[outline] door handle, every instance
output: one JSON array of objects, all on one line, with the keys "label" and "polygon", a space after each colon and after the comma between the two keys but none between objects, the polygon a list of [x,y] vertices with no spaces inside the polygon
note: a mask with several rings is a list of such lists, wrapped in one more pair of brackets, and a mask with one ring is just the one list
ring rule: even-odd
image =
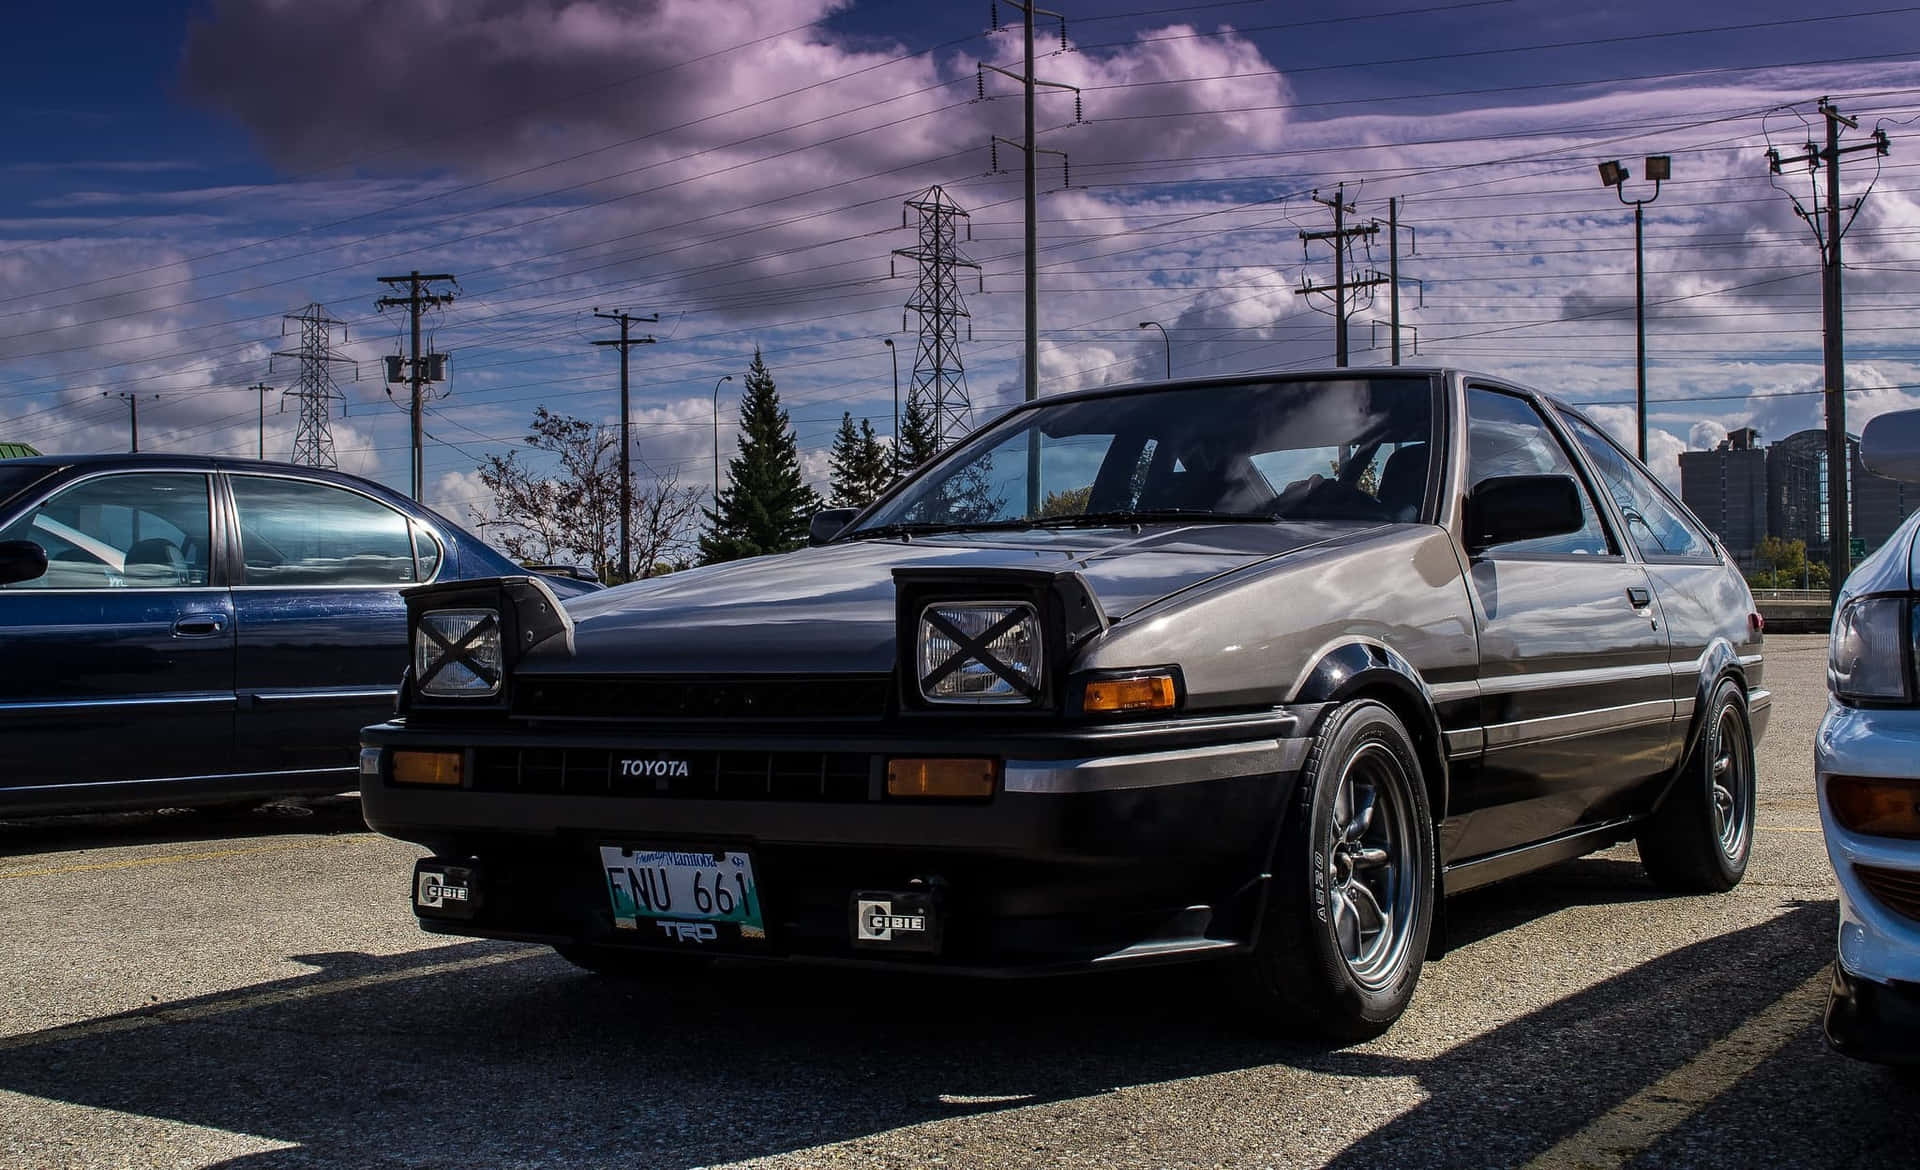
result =
[{"label": "door handle", "polygon": [[186,638],[203,638],[216,636],[225,630],[227,622],[225,615],[219,614],[195,614],[180,617],[172,624],[172,633],[175,637]]},{"label": "door handle", "polygon": [[1631,606],[1637,609],[1643,609],[1650,606],[1652,597],[1649,589],[1638,587],[1628,587],[1626,591]]}]

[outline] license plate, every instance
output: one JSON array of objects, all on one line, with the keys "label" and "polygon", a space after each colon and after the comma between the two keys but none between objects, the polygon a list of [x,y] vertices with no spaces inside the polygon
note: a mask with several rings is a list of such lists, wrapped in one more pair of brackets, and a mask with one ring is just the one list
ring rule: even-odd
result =
[{"label": "license plate", "polygon": [[763,914],[749,854],[741,850],[695,850],[630,848],[604,844],[600,849],[616,929],[657,931],[664,941],[695,944],[721,940],[760,941],[766,939]]}]

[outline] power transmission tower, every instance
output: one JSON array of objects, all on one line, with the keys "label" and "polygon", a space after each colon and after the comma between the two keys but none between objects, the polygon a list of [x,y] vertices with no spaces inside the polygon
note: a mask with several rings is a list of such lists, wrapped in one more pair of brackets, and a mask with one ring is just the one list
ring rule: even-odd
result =
[{"label": "power transmission tower", "polygon": [[1343,368],[1349,365],[1348,321],[1353,303],[1349,293],[1389,283],[1390,278],[1371,270],[1362,278],[1350,280],[1346,272],[1352,239],[1371,240],[1380,230],[1377,222],[1351,227],[1346,226],[1345,217],[1357,209],[1344,199],[1344,184],[1340,184],[1332,200],[1313,194],[1314,201],[1333,209],[1334,227],[1331,231],[1299,232],[1304,254],[1310,242],[1323,241],[1331,243],[1334,263],[1334,281],[1332,285],[1316,284],[1310,277],[1303,280],[1297,291],[1303,296],[1318,294],[1329,296],[1336,325],[1336,366]]},{"label": "power transmission tower", "polygon": [[1823,338],[1827,459],[1830,595],[1836,604],[1851,567],[1850,487],[1851,463],[1846,430],[1842,238],[1858,214],[1865,196],[1849,204],[1846,224],[1841,223],[1840,168],[1845,156],[1872,150],[1878,158],[1890,154],[1889,141],[1884,129],[1875,129],[1869,141],[1845,147],[1840,146],[1841,126],[1858,130],[1858,120],[1844,116],[1823,96],[1817,106],[1827,125],[1824,150],[1809,140],[1802,155],[1783,159],[1776,149],[1767,150],[1770,175],[1780,175],[1786,167],[1806,165],[1810,176],[1824,167],[1824,201],[1817,181],[1807,205],[1789,190],[1796,214],[1808,223],[1822,252],[1823,280]]},{"label": "power transmission tower", "polygon": [[937,184],[904,203],[906,209],[919,213],[918,244],[909,248],[895,249],[892,255],[916,261],[920,279],[905,308],[920,315],[919,339],[907,399],[909,414],[915,402],[932,422],[937,448],[943,448],[971,429],[971,413],[963,363],[958,348],[958,321],[969,319],[968,337],[971,341],[970,314],[959,290],[958,269],[979,270],[980,266],[958,250],[960,226],[970,216]]},{"label": "power transmission tower", "polygon": [[411,325],[411,343],[404,379],[395,375],[401,372],[395,359],[389,359],[388,382],[404,381],[410,384],[411,451],[411,490],[413,499],[418,503],[423,497],[423,387],[430,383],[444,380],[446,354],[421,353],[421,317],[424,309],[442,307],[453,302],[456,294],[423,292],[423,286],[436,282],[449,282],[458,287],[456,278],[450,274],[424,274],[416,270],[406,275],[376,277],[377,281],[397,290],[402,284],[408,288],[407,296],[387,295],[377,299],[376,308],[383,312],[390,307],[407,307]]},{"label": "power transmission tower", "polygon": [[352,359],[333,354],[330,345],[332,327],[341,325],[343,341],[346,337],[344,323],[331,319],[322,305],[310,302],[302,311],[283,316],[283,337],[286,332],[285,322],[299,323],[301,340],[299,350],[276,351],[273,357],[299,358],[300,370],[295,387],[290,391],[300,400],[300,415],[292,451],[292,463],[329,468],[337,467],[330,423],[330,408],[333,401],[346,402],[333,380],[332,365],[338,362],[352,363]]},{"label": "power transmission tower", "polygon": [[[997,146],[1004,143],[1024,153],[1025,285],[1025,399],[1031,401],[1037,397],[1038,340],[1037,285],[1036,156],[1039,152],[1059,155],[1063,161],[1063,185],[1071,186],[1066,153],[1037,147],[1035,124],[1035,87],[1041,86],[1072,91],[1075,95],[1075,125],[1082,121],[1081,91],[1075,86],[1037,79],[1034,66],[1034,21],[1037,14],[1059,20],[1059,53],[1067,50],[1065,15],[1016,0],[1006,1],[1023,15],[1024,67],[1020,74],[985,62],[979,65],[976,100],[987,100],[983,72],[989,70],[1022,84],[1024,99],[1024,135],[1019,142],[995,136],[990,140],[991,170],[998,173]],[[1030,452],[1029,492],[1038,485],[1037,463],[1038,449],[1035,445]],[[991,19],[996,32],[1000,26],[996,2],[991,9]]]},{"label": "power transmission tower", "polygon": [[[138,453],[139,449],[138,415],[137,404],[142,395],[128,392],[103,392],[103,397],[118,397],[128,404],[130,412],[130,453]],[[157,400],[158,394],[150,394],[143,397]]]},{"label": "power transmission tower", "polygon": [[629,337],[630,325],[636,322],[658,323],[658,313],[637,318],[623,311],[603,313],[596,308],[593,315],[597,318],[618,321],[621,336],[616,340],[596,340],[591,343],[596,346],[617,346],[620,354],[620,422],[619,561],[621,582],[631,580],[630,525],[632,507],[630,465],[631,449],[629,393],[629,350],[633,345],[656,344],[656,339],[650,335],[638,338]]}]

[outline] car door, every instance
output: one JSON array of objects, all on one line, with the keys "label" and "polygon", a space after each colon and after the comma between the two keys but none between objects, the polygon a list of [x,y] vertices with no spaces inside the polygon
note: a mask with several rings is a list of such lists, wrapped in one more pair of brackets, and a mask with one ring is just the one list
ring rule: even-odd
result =
[{"label": "car door", "polygon": [[1631,557],[1603,517],[1590,481],[1532,397],[1489,386],[1468,387],[1468,486],[1499,475],[1568,474],[1580,482],[1585,523],[1579,532],[1495,546],[1472,557],[1469,570],[1480,643],[1479,684],[1485,747],[1467,782],[1455,786],[1450,813],[1456,820],[1449,858],[1468,861],[1621,816],[1621,791],[1665,767],[1673,714],[1667,638],[1645,568]]},{"label": "car door", "polygon": [[382,499],[337,483],[280,474],[228,472],[227,476],[241,560],[233,594],[237,622],[236,687],[241,703],[237,724],[241,750],[251,770],[276,772],[351,771],[360,727],[388,718],[407,657],[405,607],[399,591],[432,576],[442,554],[424,528]]},{"label": "car door", "polygon": [[1676,712],[1676,736],[1671,747],[1676,758],[1683,744],[1679,731],[1688,724],[1710,645],[1721,640],[1733,647],[1745,646],[1751,636],[1748,628],[1749,598],[1737,574],[1726,567],[1702,526],[1654,480],[1650,473],[1593,424],[1572,411],[1557,412],[1584,453],[1621,519],[1622,528],[1649,574],[1668,635]]},{"label": "car door", "polygon": [[[1,522],[0,540],[35,540],[49,554],[46,574],[0,587],[0,627],[6,646],[0,678],[0,784],[30,804],[33,789],[223,774],[231,770],[234,724],[234,617],[210,475],[202,470],[97,472],[63,482]],[[46,799],[72,800],[69,791]]]}]

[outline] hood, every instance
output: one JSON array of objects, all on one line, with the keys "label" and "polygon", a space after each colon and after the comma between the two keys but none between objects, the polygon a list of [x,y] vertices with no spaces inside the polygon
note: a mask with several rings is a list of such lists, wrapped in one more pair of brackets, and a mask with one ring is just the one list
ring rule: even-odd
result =
[{"label": "hood", "polygon": [[895,598],[892,574],[896,568],[1008,568],[1080,572],[1113,622],[1171,594],[1255,563],[1356,534],[1349,524],[1297,523],[1152,526],[1138,532],[1125,528],[945,534],[912,539],[858,540],[701,568],[594,593],[565,603],[576,627],[573,656],[555,645],[535,649],[520,668],[533,673],[883,673],[894,667]]},{"label": "hood", "polygon": [[1915,548],[1920,539],[1920,511],[1909,517],[1872,555],[1855,567],[1845,583],[1843,594],[1847,596],[1874,593],[1920,590],[1920,549]]}]

